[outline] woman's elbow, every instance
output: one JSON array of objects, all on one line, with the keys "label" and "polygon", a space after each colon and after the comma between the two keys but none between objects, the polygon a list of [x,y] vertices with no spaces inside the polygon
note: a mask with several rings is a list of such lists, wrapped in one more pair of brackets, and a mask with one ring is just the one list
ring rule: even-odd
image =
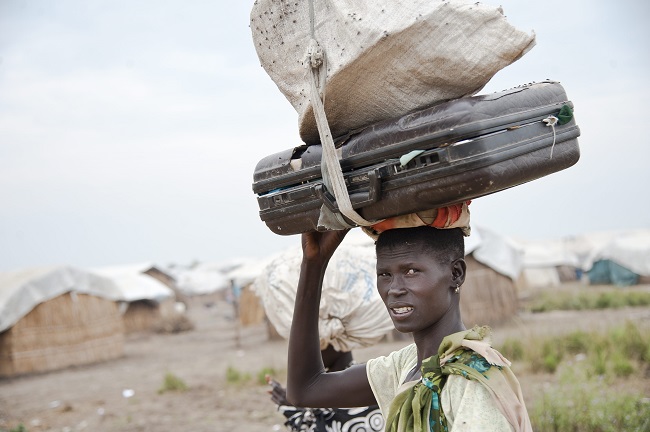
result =
[{"label": "woman's elbow", "polygon": [[305,403],[306,399],[303,393],[296,389],[287,389],[286,397],[288,401],[292,406],[300,408],[305,408],[309,406]]},{"label": "woman's elbow", "polygon": [[295,407],[302,408],[318,408],[320,403],[318,387],[311,385],[313,386],[299,386],[287,388],[287,392],[286,396],[288,401]]}]

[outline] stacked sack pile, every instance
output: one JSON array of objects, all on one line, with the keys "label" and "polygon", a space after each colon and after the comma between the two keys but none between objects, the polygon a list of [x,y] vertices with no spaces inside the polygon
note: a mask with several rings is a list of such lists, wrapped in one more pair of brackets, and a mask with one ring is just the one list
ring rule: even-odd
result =
[{"label": "stacked sack pile", "polygon": [[[535,45],[535,34],[521,31],[509,24],[501,8],[463,0],[394,0],[390,2],[331,0],[288,1],[284,0],[257,0],[252,8],[250,26],[254,43],[261,65],[298,113],[298,132],[306,145],[320,144],[323,148],[321,167],[323,183],[335,196],[342,213],[372,236],[392,227],[436,221],[446,227],[460,226],[469,235],[469,215],[466,201],[445,209],[432,209],[416,216],[404,215],[374,227],[353,211],[343,177],[334,139],[379,121],[399,117],[438,103],[477,94],[497,72],[520,58]],[[344,246],[335,252],[325,276],[320,312],[321,349],[331,344],[338,352],[377,343],[393,326],[375,287],[374,248],[367,246]],[[262,300],[268,317],[280,335],[288,338],[300,268],[301,250],[297,248],[278,257],[255,282],[255,290]],[[318,226],[337,230],[324,204]]]}]

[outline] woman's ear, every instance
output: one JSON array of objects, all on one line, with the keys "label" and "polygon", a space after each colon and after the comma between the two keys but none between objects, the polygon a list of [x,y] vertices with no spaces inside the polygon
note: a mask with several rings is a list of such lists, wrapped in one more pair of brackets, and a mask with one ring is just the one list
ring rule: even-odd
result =
[{"label": "woman's ear", "polygon": [[465,279],[466,273],[466,263],[464,258],[460,258],[452,262],[452,282],[454,286],[459,286],[463,284]]}]

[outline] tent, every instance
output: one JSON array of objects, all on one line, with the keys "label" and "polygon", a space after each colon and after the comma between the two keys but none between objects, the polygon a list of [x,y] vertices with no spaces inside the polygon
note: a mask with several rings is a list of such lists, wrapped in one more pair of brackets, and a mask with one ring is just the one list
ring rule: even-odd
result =
[{"label": "tent", "polygon": [[599,247],[595,247],[590,257],[591,265],[587,270],[587,275],[591,284],[614,284],[620,286],[627,286],[650,282],[650,230],[633,230],[631,231],[619,232],[611,236],[607,242],[600,242]]},{"label": "tent", "polygon": [[112,280],[119,291],[119,299],[126,334],[142,331],[150,331],[160,326],[162,320],[175,315],[175,294],[173,290],[157,279],[142,272],[152,268],[148,265],[132,265],[130,266],[116,266],[93,268],[92,272]]},{"label": "tent", "polygon": [[518,312],[519,304],[519,297],[516,283],[521,271],[522,262],[521,251],[508,239],[484,227],[474,226],[470,236],[465,238],[465,260],[467,264],[467,274],[462,289],[460,308],[465,326],[482,325],[495,325],[512,317]]},{"label": "tent", "polygon": [[134,272],[147,275],[157,280],[162,283],[173,291],[177,302],[181,302],[187,304],[187,297],[183,291],[178,286],[177,281],[172,271],[162,266],[147,262],[143,263],[131,265]]},{"label": "tent", "polygon": [[12,376],[26,373],[41,372],[113,359],[123,355],[124,325],[116,302],[120,297],[120,291],[113,281],[95,274],[71,267],[59,266],[53,267],[32,268],[0,273],[0,376]]},{"label": "tent", "polygon": [[[264,271],[266,267],[278,254],[276,254],[260,259],[250,259],[241,261],[240,265],[232,267],[225,275],[230,287],[230,298],[235,304],[237,317],[240,323],[245,326],[260,324],[265,321],[266,316],[262,302],[252,287],[252,285],[258,276]],[[269,326],[269,332],[273,333],[274,329]]]},{"label": "tent", "polygon": [[582,239],[577,237],[567,237],[562,239],[528,240],[519,239],[514,242],[523,251],[522,270],[522,276],[519,281],[520,289],[526,291],[542,289],[548,287],[555,287],[567,282],[579,281],[583,266],[591,246]]},{"label": "tent", "polygon": [[181,292],[190,297],[195,296],[202,296],[216,293],[223,290],[229,286],[229,283],[221,269],[208,265],[199,264],[191,268],[175,268],[173,272],[177,285]]}]

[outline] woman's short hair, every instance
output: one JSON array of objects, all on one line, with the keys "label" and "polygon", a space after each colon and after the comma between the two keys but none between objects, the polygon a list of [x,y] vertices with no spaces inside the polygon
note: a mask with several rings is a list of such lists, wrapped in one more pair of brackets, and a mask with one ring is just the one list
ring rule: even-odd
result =
[{"label": "woman's short hair", "polygon": [[451,261],[464,257],[464,237],[460,228],[446,229],[440,229],[427,226],[422,226],[418,227],[390,229],[381,233],[375,243],[377,253],[381,250],[410,245],[417,247],[421,247],[423,252],[430,252],[440,258],[445,258]]}]

